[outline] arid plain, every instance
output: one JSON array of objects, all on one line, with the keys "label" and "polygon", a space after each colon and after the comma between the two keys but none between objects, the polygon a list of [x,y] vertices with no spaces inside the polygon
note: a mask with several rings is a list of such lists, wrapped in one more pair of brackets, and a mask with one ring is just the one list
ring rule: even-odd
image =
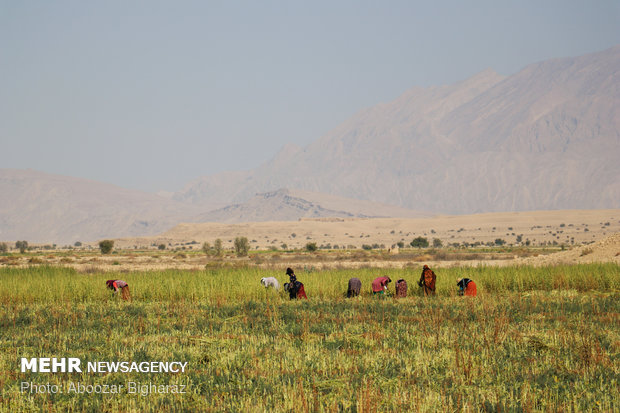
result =
[{"label": "arid plain", "polygon": [[[545,265],[599,262],[620,262],[620,210],[581,210],[496,213],[456,216],[440,216],[416,219],[349,219],[335,218],[305,219],[287,222],[265,222],[234,224],[206,223],[183,223],[158,236],[150,237],[116,239],[113,254],[101,255],[95,242],[54,252],[41,246],[24,255],[14,254],[0,260],[1,266],[62,265],[88,272],[101,270],[122,271],[174,268],[181,269],[201,269],[208,265],[253,265],[276,270],[288,266],[310,266],[317,269],[370,267],[385,268],[416,268],[424,262],[439,267],[490,265]],[[247,237],[250,248],[249,256],[239,257],[234,253],[233,244],[236,237]],[[218,238],[222,241],[223,251],[221,257],[202,253],[204,242],[212,246]],[[409,243],[416,237],[427,238],[431,248],[412,248]],[[310,253],[305,247],[310,243],[316,244],[318,250]],[[442,247],[432,248],[433,240],[440,240]]]}]

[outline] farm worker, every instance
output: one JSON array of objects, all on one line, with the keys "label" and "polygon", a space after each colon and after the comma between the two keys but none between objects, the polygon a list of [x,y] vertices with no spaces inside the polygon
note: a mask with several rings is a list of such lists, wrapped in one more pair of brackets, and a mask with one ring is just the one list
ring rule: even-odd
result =
[{"label": "farm worker", "polygon": [[266,288],[273,287],[276,291],[280,289],[280,286],[278,280],[274,277],[268,277],[264,278],[261,278],[261,284]]},{"label": "farm worker", "polygon": [[457,281],[457,285],[459,288],[459,295],[464,296],[462,295],[469,296],[476,296],[477,294],[477,290],[475,282],[473,280],[466,278],[458,278]]},{"label": "farm worker", "polygon": [[113,290],[114,290],[114,294],[117,294],[120,289],[121,292],[121,297],[125,300],[127,300],[131,298],[128,284],[125,281],[121,280],[107,280],[106,283],[107,287]]},{"label": "farm worker", "polygon": [[289,277],[288,289],[289,293],[290,299],[303,298],[307,299],[303,283],[297,280],[296,276],[293,271],[290,267],[286,269],[286,273]]},{"label": "farm worker", "polygon": [[387,284],[391,282],[390,278],[386,276],[382,276],[384,277],[379,277],[373,280],[372,285],[373,295],[383,295],[387,289]]},{"label": "farm worker", "polygon": [[396,297],[399,298],[403,298],[407,296],[407,288],[408,290],[407,282],[403,279],[399,279],[396,283],[395,287],[396,291]]},{"label": "farm worker", "polygon": [[360,279],[358,278],[351,278],[348,282],[347,296],[348,298],[352,297],[359,296],[361,289],[362,284]]},{"label": "farm worker", "polygon": [[418,285],[424,289],[424,293],[426,296],[431,295],[435,295],[435,291],[436,275],[427,265],[423,265],[423,269]]}]

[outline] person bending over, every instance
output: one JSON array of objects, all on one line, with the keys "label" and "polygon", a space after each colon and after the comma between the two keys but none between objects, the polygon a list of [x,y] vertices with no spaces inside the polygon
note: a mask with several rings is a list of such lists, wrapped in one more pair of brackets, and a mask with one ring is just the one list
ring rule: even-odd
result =
[{"label": "person bending over", "polygon": [[113,294],[115,295],[119,293],[119,290],[121,296],[123,300],[128,300],[131,298],[128,284],[122,280],[106,280],[107,289],[108,288],[114,291]]},{"label": "person bending over", "polygon": [[459,288],[459,295],[463,296],[476,296],[477,294],[477,288],[475,283],[473,280],[466,278],[458,278],[457,281],[457,285]]},{"label": "person bending over", "polygon": [[386,276],[382,276],[384,277],[379,277],[373,280],[372,285],[373,296],[374,295],[378,295],[383,296],[388,289],[387,284],[391,282],[390,278]]}]

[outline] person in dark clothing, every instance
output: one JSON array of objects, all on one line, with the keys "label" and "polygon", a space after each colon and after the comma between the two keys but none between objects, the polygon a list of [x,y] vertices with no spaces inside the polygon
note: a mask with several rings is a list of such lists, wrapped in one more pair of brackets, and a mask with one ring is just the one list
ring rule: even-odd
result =
[{"label": "person in dark clothing", "polygon": [[293,271],[290,267],[286,269],[286,273],[289,277],[289,282],[287,287],[285,284],[285,289],[288,289],[290,299],[304,298],[307,299],[303,283],[297,280],[296,276]]},{"label": "person in dark clothing", "polygon": [[396,283],[395,287],[396,291],[396,297],[399,298],[405,298],[407,295],[407,288],[408,290],[407,282],[403,279],[399,279]]},{"label": "person in dark clothing", "polygon": [[357,296],[361,295],[360,294],[361,289],[362,285],[361,280],[358,278],[351,278],[348,283],[347,297],[349,298]]},{"label": "person in dark clothing", "polygon": [[425,296],[435,295],[435,291],[436,277],[435,273],[426,265],[424,264],[423,269],[418,285],[421,287],[423,287]]},{"label": "person in dark clothing", "polygon": [[457,285],[459,288],[459,295],[472,296],[472,297],[477,295],[477,288],[475,283],[473,280],[466,278],[458,278],[457,281]]}]

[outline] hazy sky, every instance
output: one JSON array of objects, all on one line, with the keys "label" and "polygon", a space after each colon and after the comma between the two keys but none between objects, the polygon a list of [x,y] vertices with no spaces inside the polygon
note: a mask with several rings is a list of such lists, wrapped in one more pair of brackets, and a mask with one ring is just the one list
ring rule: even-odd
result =
[{"label": "hazy sky", "polygon": [[0,0],[0,168],[30,168],[51,173],[81,177],[148,191],[177,190],[194,178],[223,171],[251,169],[271,159],[286,142],[305,146],[363,108],[394,99],[411,87],[450,84],[489,68],[507,76],[529,64],[554,57],[578,56],[620,44],[620,1],[528,1],[264,1],[34,1]]}]

